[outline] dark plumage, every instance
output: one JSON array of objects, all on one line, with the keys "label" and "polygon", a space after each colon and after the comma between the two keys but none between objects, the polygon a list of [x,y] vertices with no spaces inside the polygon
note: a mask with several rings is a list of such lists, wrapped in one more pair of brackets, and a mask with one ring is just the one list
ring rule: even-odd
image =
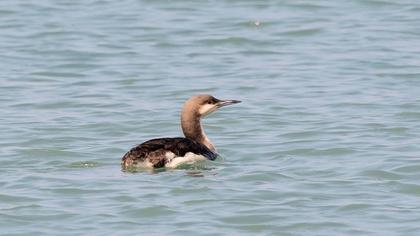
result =
[{"label": "dark plumage", "polygon": [[192,140],[185,138],[179,137],[177,138],[163,138],[153,139],[145,142],[133,148],[123,156],[122,160],[122,164],[128,166],[135,166],[139,162],[145,161],[147,159],[153,166],[153,168],[160,168],[165,166],[171,159],[165,156],[167,151],[174,153],[176,156],[181,157],[185,156],[186,153],[190,152],[201,155],[205,157],[210,160],[215,160],[219,154],[213,152],[203,145]]},{"label": "dark plumage", "polygon": [[187,100],[183,107],[181,114],[181,125],[185,138],[162,138],[149,140],[133,148],[124,155],[121,162],[123,168],[137,167],[148,168],[175,167],[183,163],[189,163],[200,160],[215,160],[218,155],[214,146],[205,134],[200,121],[203,117],[224,106],[235,104],[241,102],[236,100],[220,100],[208,95],[200,95],[194,96]]}]

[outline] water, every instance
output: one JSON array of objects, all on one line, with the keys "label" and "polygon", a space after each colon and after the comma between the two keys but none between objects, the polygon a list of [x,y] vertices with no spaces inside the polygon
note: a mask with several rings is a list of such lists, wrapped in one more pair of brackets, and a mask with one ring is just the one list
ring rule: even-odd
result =
[{"label": "water", "polygon": [[[420,197],[420,2],[412,0],[296,1],[233,1],[96,0],[78,1],[5,1],[0,1],[0,235],[335,235],[420,235]],[[243,103],[219,111],[204,121],[206,131],[224,158],[201,167],[161,171],[122,172],[119,159],[129,148],[150,138],[180,135],[179,110],[185,99],[199,92],[210,93],[221,99],[240,99]]]}]

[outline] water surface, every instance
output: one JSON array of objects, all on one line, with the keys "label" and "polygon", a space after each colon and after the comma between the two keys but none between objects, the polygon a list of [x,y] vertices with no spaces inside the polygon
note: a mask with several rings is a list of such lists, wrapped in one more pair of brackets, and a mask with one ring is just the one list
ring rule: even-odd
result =
[{"label": "water surface", "polygon": [[[420,2],[407,0],[302,1],[233,1],[100,0],[72,1],[39,0],[35,1],[0,1],[0,8],[0,213],[0,233],[6,235],[331,235],[418,235],[420,231],[420,148]],[[203,167],[161,171],[122,172],[119,164],[121,156],[134,145],[151,138],[181,135],[178,110],[189,96],[205,92],[222,99],[238,99],[244,102],[211,115],[204,122],[207,133],[223,157]]]}]

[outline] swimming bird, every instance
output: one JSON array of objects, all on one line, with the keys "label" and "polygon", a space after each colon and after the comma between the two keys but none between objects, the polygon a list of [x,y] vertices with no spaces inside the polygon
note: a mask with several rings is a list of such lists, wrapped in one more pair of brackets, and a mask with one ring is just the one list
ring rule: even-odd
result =
[{"label": "swimming bird", "polygon": [[186,101],[181,112],[181,125],[183,133],[185,137],[151,139],[134,147],[125,154],[122,159],[121,164],[124,169],[131,168],[157,168],[166,167],[173,168],[186,163],[192,163],[203,160],[215,160],[218,154],[214,146],[206,135],[200,122],[202,118],[220,108],[229,105],[239,103],[242,101],[234,100],[220,100],[208,94],[202,94],[193,96]]}]

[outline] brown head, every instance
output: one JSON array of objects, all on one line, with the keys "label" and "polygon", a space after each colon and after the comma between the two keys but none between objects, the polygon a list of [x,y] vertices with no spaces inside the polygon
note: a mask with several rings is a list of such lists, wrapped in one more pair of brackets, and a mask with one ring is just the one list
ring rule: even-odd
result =
[{"label": "brown head", "polygon": [[183,132],[185,137],[199,142],[207,146],[211,150],[215,151],[214,147],[206,136],[202,128],[200,123],[200,119],[220,108],[224,106],[240,103],[242,101],[234,100],[220,100],[210,95],[203,94],[193,96],[185,102],[182,110],[181,117],[181,123]]}]

